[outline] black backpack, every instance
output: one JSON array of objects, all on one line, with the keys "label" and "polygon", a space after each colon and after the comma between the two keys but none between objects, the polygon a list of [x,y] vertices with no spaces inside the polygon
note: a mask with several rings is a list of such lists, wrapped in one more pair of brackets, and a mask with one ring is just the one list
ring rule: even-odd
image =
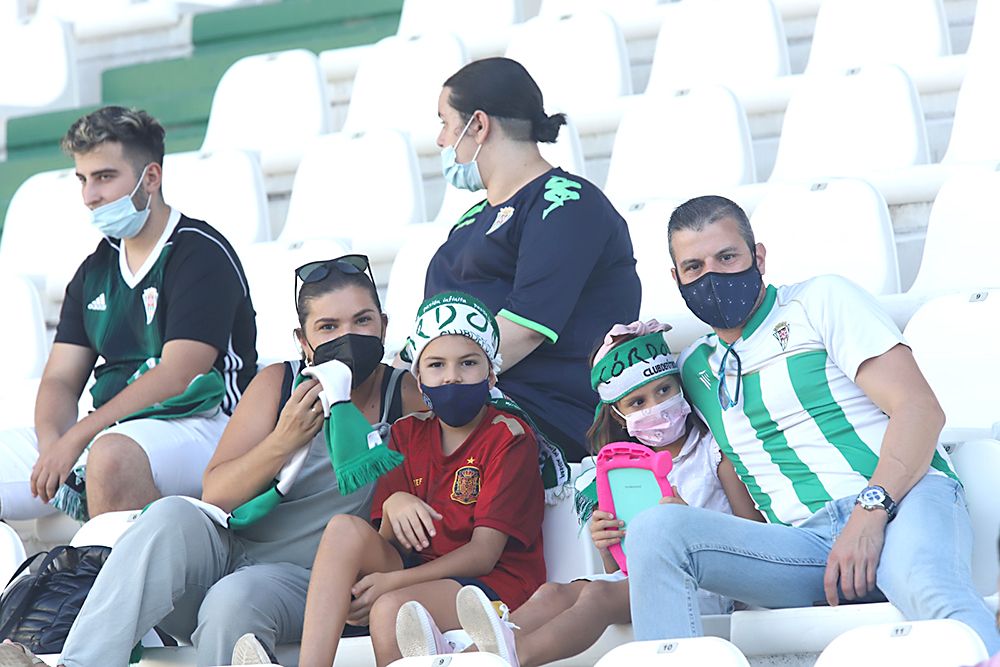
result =
[{"label": "black backpack", "polygon": [[[24,645],[32,652],[38,654],[60,653],[71,626],[76,618],[97,576],[111,552],[111,548],[104,546],[88,546],[84,547],[58,546],[47,552],[41,552],[30,557],[18,568],[0,597],[0,641],[7,639]],[[18,576],[43,556],[40,565],[28,575],[16,580]]]}]

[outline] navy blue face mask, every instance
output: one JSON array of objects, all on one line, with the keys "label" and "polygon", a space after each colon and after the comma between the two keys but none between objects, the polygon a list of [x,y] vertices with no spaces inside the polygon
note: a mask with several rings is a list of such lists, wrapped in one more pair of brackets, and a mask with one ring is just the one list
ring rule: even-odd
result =
[{"label": "navy blue face mask", "polygon": [[754,261],[748,269],[735,273],[708,272],[689,284],[678,284],[682,296],[688,307],[700,320],[717,329],[731,329],[743,325],[750,317],[756,304],[763,284],[762,277]]},{"label": "navy blue face mask", "polygon": [[445,384],[434,387],[422,385],[423,399],[427,405],[441,421],[452,427],[461,427],[472,421],[489,399],[489,387],[488,378],[479,383],[471,384]]}]

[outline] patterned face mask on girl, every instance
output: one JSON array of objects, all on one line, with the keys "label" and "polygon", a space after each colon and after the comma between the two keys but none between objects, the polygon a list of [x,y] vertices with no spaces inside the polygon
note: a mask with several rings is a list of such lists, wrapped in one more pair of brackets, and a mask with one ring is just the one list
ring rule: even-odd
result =
[{"label": "patterned face mask on girl", "polygon": [[679,393],[658,404],[624,416],[615,408],[616,412],[625,419],[628,433],[644,444],[650,447],[660,447],[673,443],[684,433],[687,416],[691,410],[683,394]]}]

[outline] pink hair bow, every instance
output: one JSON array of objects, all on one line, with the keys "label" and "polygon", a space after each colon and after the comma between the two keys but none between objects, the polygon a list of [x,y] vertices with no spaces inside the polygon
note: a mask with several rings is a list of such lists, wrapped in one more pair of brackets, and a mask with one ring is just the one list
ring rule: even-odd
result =
[{"label": "pink hair bow", "polygon": [[598,350],[594,358],[595,363],[608,353],[615,345],[614,338],[620,336],[630,334],[640,337],[651,333],[668,331],[672,329],[671,325],[658,322],[655,318],[645,322],[640,321],[636,321],[629,324],[615,324],[608,332],[605,336],[602,345]]}]

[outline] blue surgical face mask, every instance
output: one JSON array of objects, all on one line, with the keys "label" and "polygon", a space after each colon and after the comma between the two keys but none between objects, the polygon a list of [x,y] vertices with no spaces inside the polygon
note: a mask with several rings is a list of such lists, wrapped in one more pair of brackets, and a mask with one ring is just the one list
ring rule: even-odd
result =
[{"label": "blue surgical face mask", "polygon": [[98,207],[90,211],[92,224],[105,236],[122,239],[132,238],[140,232],[149,216],[151,201],[151,193],[148,197],[145,208],[141,210],[136,209],[132,199],[141,185],[148,168],[148,164],[143,170],[135,187],[130,193],[116,200]]},{"label": "blue surgical face mask", "polygon": [[445,384],[434,387],[422,385],[423,399],[427,405],[441,421],[448,425],[456,428],[466,425],[476,417],[489,398],[490,389],[487,378],[481,382],[473,384]]},{"label": "blue surgical face mask", "polygon": [[467,133],[473,119],[471,116],[461,135],[454,145],[446,147],[441,151],[442,171],[445,179],[454,187],[471,191],[477,191],[485,188],[478,167],[476,159],[483,145],[478,146],[472,159],[467,163],[457,163],[457,146]]},{"label": "blue surgical face mask", "polygon": [[679,284],[680,292],[689,309],[702,321],[716,329],[732,329],[743,325],[750,317],[759,296],[763,281],[755,261],[749,268],[737,273],[726,273],[708,272],[689,284]]}]

